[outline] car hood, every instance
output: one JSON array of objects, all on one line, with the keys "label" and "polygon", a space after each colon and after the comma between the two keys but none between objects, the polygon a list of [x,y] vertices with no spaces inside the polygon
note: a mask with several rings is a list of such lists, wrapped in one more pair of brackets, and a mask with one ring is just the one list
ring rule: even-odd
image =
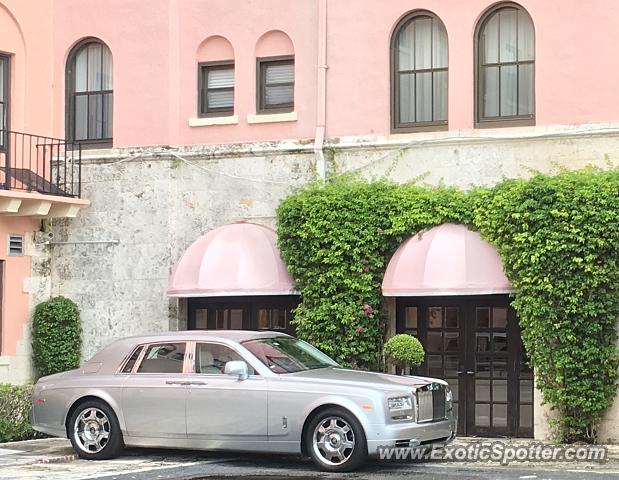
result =
[{"label": "car hood", "polygon": [[436,383],[447,384],[442,380],[432,378],[415,376],[400,376],[371,372],[332,367],[324,368],[304,371],[281,375],[282,378],[288,378],[292,380],[336,384],[343,384],[368,388],[374,388],[382,390],[398,389],[423,386],[432,383]]}]

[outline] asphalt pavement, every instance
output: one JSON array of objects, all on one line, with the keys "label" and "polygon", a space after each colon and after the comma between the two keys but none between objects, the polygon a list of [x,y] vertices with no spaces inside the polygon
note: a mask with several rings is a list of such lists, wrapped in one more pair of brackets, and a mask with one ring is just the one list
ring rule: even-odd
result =
[{"label": "asphalt pavement", "polygon": [[[426,480],[434,479],[509,480],[544,480],[619,479],[619,448],[613,446],[609,460],[603,463],[561,462],[548,463],[536,462],[513,463],[507,466],[491,462],[454,462],[427,460],[389,462],[371,461],[361,470],[348,474],[328,474],[317,471],[311,461],[297,456],[188,451],[153,449],[127,449],[121,458],[105,461],[87,461],[78,459],[66,439],[46,439],[0,445],[0,480],[84,480],[88,479],[109,480],[199,480],[204,479],[285,480],[351,479],[360,480],[405,479]],[[473,440],[457,439],[464,444]]]}]

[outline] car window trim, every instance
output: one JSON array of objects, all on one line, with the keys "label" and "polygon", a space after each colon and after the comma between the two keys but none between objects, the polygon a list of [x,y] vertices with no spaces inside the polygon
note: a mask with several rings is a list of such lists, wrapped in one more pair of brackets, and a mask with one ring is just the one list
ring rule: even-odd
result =
[{"label": "car window trim", "polygon": [[[252,368],[254,372],[258,372],[254,364],[249,360],[248,361],[247,355],[245,355],[233,346],[227,343],[218,341],[210,340],[194,340],[189,343],[193,343],[191,350],[193,355],[192,356],[191,366],[188,373],[190,374],[204,376],[211,376],[215,378],[220,378],[224,377],[229,376],[224,373],[219,374],[207,373],[200,373],[195,371],[195,361],[197,349],[197,345],[206,343],[219,345],[227,347],[231,349],[236,353]],[[258,377],[264,377],[259,373],[255,373],[248,376],[251,378]]]},{"label": "car window trim", "polygon": [[[164,341],[157,341],[146,343],[139,345],[144,347],[130,374],[143,375],[185,375],[189,373],[187,369],[187,363],[191,361],[190,358],[194,356],[189,354],[189,346],[191,342],[187,340],[168,340]],[[185,344],[185,348],[182,371],[180,373],[150,372],[138,372],[138,369],[149,347],[153,345],[172,344],[175,343],[181,343]]]},{"label": "car window trim", "polygon": [[138,344],[131,350],[129,354],[125,356],[115,374],[128,374],[132,373],[136,363],[142,358],[143,349],[140,353],[130,372],[125,372],[123,371],[125,367],[136,351],[143,348],[144,344]]}]

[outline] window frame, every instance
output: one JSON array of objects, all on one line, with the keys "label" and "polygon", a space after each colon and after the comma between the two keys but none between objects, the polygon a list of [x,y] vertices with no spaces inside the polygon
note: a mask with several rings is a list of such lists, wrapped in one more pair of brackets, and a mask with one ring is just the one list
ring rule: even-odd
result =
[{"label": "window frame", "polygon": [[[198,87],[197,110],[198,118],[209,118],[216,117],[233,116],[235,111],[236,77],[235,63],[234,60],[226,60],[224,61],[210,61],[198,63]],[[202,111],[202,97],[203,93],[208,94],[208,71],[215,70],[223,70],[231,67],[234,74],[234,83],[233,87],[229,87],[218,89],[210,89],[213,90],[232,90],[233,96],[233,104],[231,108],[215,108],[209,109],[208,104],[208,96],[205,102],[206,110]],[[206,84],[205,86],[203,70],[206,70]]]},{"label": "window frame", "polygon": [[[114,93],[113,56],[111,51],[105,42],[95,37],[89,37],[83,39],[72,47],[67,58],[65,69],[65,133],[68,143],[67,148],[70,148],[72,144],[78,145],[84,149],[111,148],[113,144]],[[107,94],[111,94],[112,108],[111,130],[112,136],[99,139],[95,139],[75,140],[75,97],[82,95],[90,96],[95,94],[103,96]],[[107,49],[110,54],[112,66],[112,89],[75,93],[76,76],[75,65],[78,53],[84,48],[93,43],[99,44],[103,48]]]},{"label": "window frame", "polygon": [[216,345],[222,347],[226,347],[234,352],[248,365],[249,377],[261,377],[254,365],[244,354],[237,349],[227,343],[206,339],[199,339],[191,342],[190,349],[191,347],[191,356],[189,372],[190,374],[204,376],[211,376],[218,378],[232,377],[224,373],[205,373],[197,372],[196,367],[198,345],[203,344]]},{"label": "window frame", "polygon": [[[260,57],[256,59],[256,110],[257,114],[266,114],[287,113],[294,112],[295,104],[296,65],[295,59],[295,55],[281,55],[283,56]],[[266,88],[266,66],[271,65],[283,65],[291,63],[293,68],[293,81],[291,84],[293,88],[293,98],[291,103],[270,107],[266,105],[266,100],[265,96]],[[276,85],[290,85],[289,81],[288,83],[281,83]]]},{"label": "window frame", "polygon": [[[476,26],[474,40],[474,78],[475,98],[474,102],[475,110],[475,128],[494,128],[509,127],[532,126],[536,125],[536,38],[535,25],[531,16],[527,10],[516,2],[500,2],[487,9],[482,15],[478,21]],[[483,118],[482,113],[485,105],[482,91],[483,87],[483,80],[482,69],[486,66],[504,66],[513,65],[517,66],[527,64],[532,65],[533,85],[532,97],[533,109],[533,113],[529,115],[523,115],[503,116]],[[480,52],[481,46],[480,37],[482,30],[493,15],[506,8],[512,8],[517,10],[528,16],[532,26],[533,39],[533,60],[507,62],[482,65]],[[516,41],[519,41],[517,26],[516,28]],[[501,100],[500,86],[499,88],[499,105]],[[518,96],[518,86],[516,86]]]},{"label": "window frame", "polygon": [[[139,344],[133,348],[124,358],[119,367],[116,373],[119,374],[129,374],[133,373],[135,366],[141,359],[143,351],[144,344]],[[129,372],[124,371],[131,359],[136,352],[139,352],[137,357]]]},{"label": "window frame", "polygon": [[4,104],[4,111],[6,116],[6,120],[4,124],[5,135],[4,140],[0,137],[0,152],[5,152],[6,150],[9,136],[7,132],[10,130],[11,112],[11,83],[10,85],[11,77],[10,73],[11,71],[11,56],[0,52],[0,62],[4,62],[3,77],[3,81],[4,91],[2,92],[4,100],[0,100],[0,103]]},{"label": "window frame", "polygon": [[[410,12],[400,19],[396,25],[391,36],[390,55],[390,84],[391,118],[391,133],[406,133],[430,131],[448,131],[449,113],[449,39],[447,30],[440,17],[428,10],[415,10]],[[419,70],[409,70],[408,72],[433,72],[445,71],[447,75],[447,96],[446,101],[447,115],[447,119],[443,121],[434,121],[403,123],[399,121],[400,115],[400,96],[399,77],[401,73],[399,69],[399,59],[397,45],[398,36],[402,29],[419,17],[429,17],[439,22],[445,31],[447,43],[447,67],[423,69]],[[434,96],[432,99],[432,107],[434,111]],[[434,92],[434,85],[432,84],[433,94]]]},{"label": "window frame", "polygon": [[[125,375],[131,374],[140,375],[185,375],[190,372],[189,365],[192,360],[191,342],[186,340],[176,340],[172,339],[168,341],[163,340],[144,343],[137,345],[123,361],[117,373]],[[185,344],[185,348],[182,367],[182,372],[167,373],[165,372],[140,372],[138,371],[147,352],[150,347],[155,345],[176,344]],[[131,372],[123,372],[125,366],[135,351],[140,348],[143,348],[132,368]]]}]

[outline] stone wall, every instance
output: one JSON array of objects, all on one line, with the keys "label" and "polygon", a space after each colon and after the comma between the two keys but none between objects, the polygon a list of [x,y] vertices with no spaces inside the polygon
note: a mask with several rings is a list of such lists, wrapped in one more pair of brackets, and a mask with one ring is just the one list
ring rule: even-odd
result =
[{"label": "stone wall", "polygon": [[160,149],[133,151],[110,152],[104,157],[85,156],[83,168],[83,196],[93,202],[74,219],[53,222],[54,239],[48,247],[52,269],[51,280],[54,295],[64,295],[76,301],[81,311],[84,330],[84,357],[88,358],[104,345],[119,337],[178,328],[178,300],[167,298],[165,293],[172,266],[188,246],[202,234],[218,226],[239,220],[247,220],[274,226],[276,208],[280,200],[292,192],[295,187],[308,183],[313,177],[313,154],[301,146],[296,151],[276,150],[253,154],[237,149],[241,154],[233,156],[226,151],[215,152],[211,149],[176,149],[173,155]]}]

